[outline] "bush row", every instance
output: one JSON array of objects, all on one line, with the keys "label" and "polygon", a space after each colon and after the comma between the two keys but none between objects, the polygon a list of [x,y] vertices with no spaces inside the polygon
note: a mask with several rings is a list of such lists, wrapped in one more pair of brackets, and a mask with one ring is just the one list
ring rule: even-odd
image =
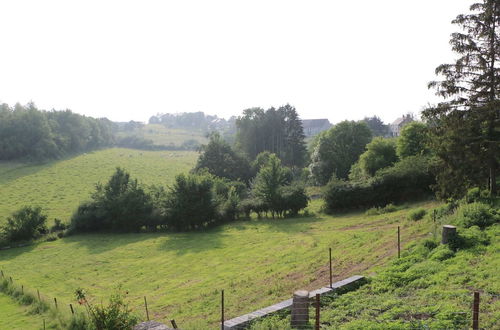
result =
[{"label": "bush row", "polygon": [[154,186],[147,189],[140,186],[136,180],[131,179],[129,174],[122,169],[118,168],[106,185],[96,184],[96,191],[91,195],[91,200],[81,204],[72,217],[70,227],[70,232],[109,231],[139,231],[144,229],[153,231],[158,229],[179,230],[191,230],[204,228],[250,216],[250,212],[255,212],[260,216],[269,212],[283,216],[287,214],[296,214],[301,209],[307,206],[308,199],[303,186],[297,184],[280,186],[277,188],[278,203],[270,203],[266,200],[252,194],[244,183],[216,177],[206,172],[194,174],[182,174],[177,176],[173,185],[167,188]]},{"label": "bush row", "polygon": [[323,195],[325,202],[327,211],[331,212],[352,209],[376,207],[423,197],[432,194],[430,186],[434,183],[434,177],[430,171],[430,163],[427,158],[418,156],[412,156],[404,159],[392,167],[381,170],[377,173],[375,177],[359,182],[351,182],[335,179],[331,180],[325,188]]}]

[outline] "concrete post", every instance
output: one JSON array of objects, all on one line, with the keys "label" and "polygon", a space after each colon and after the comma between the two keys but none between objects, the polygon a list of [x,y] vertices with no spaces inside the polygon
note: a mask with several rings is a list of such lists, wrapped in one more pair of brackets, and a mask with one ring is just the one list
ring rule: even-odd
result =
[{"label": "concrete post", "polygon": [[295,292],[294,291],[291,310],[291,328],[301,328],[308,325],[309,317],[309,292],[305,290],[299,290]]},{"label": "concrete post", "polygon": [[443,225],[442,230],[442,238],[441,243],[444,244],[448,244],[449,240],[456,235],[456,227],[451,225]]}]

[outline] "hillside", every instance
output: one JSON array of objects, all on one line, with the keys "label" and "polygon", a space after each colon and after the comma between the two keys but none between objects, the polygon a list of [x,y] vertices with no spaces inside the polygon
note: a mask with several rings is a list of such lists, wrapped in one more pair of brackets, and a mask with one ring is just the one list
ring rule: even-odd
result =
[{"label": "hillside", "polygon": [[166,185],[172,182],[176,174],[188,172],[193,166],[197,156],[197,152],[173,151],[141,151],[129,149],[113,148],[84,154],[58,161],[54,161],[39,165],[9,162],[0,162],[0,223],[15,210],[25,205],[39,205],[47,212],[50,225],[55,217],[67,221],[80,203],[88,199],[97,182],[106,182],[117,166],[127,169],[133,177],[145,184],[161,184]]},{"label": "hillside", "polygon": [[[233,317],[290,297],[296,288],[318,288],[328,283],[328,246],[333,249],[335,279],[342,279],[354,274],[370,274],[396,254],[396,228],[401,225],[403,247],[419,237],[428,236],[430,225],[427,221],[409,222],[406,218],[408,209],[382,215],[368,216],[360,213],[332,216],[317,214],[321,201],[314,201],[307,211],[312,215],[290,219],[267,219],[235,222],[206,232],[141,234],[101,234],[70,236],[59,240],[0,252],[0,266],[15,282],[33,290],[38,289],[47,300],[57,297],[60,305],[65,306],[74,301],[73,292],[78,287],[84,288],[98,301],[109,296],[118,284],[129,292],[130,304],[144,318],[143,296],[147,296],[150,313],[155,319],[166,322],[173,318],[183,328],[196,328],[217,327],[220,289],[225,289],[226,297],[227,317]],[[421,204],[425,208],[435,207],[434,201]]]},{"label": "hillside", "polygon": [[148,124],[135,129],[131,132],[122,132],[118,134],[118,137],[123,137],[129,135],[135,136],[153,141],[153,144],[159,146],[174,146],[179,147],[188,143],[191,141],[191,144],[203,144],[208,141],[205,135],[205,133],[200,130],[192,130],[168,128],[159,124]]}]

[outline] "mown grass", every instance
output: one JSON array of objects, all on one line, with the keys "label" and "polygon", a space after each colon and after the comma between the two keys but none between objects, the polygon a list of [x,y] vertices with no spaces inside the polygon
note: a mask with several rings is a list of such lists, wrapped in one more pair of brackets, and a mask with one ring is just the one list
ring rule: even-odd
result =
[{"label": "mown grass", "polygon": [[[154,319],[165,322],[174,318],[182,328],[216,328],[219,317],[220,290],[225,289],[227,319],[288,298],[294,290],[301,288],[312,289],[328,284],[328,246],[333,249],[335,279],[342,279],[355,274],[369,275],[394,256],[396,250],[396,227],[401,225],[403,247],[415,239],[429,234],[429,223],[406,220],[409,209],[387,214],[367,217],[360,212],[336,216],[314,215],[289,219],[240,221],[204,232],[140,234],[101,234],[70,236],[59,240],[0,252],[0,268],[12,275],[14,281],[39,290],[48,298],[56,297],[65,306],[74,301],[73,292],[78,287],[86,288],[96,301],[105,300],[118,284],[129,291],[130,302],[136,312],[144,317],[143,296],[147,296],[150,314]],[[308,211],[313,213],[318,211],[321,201],[314,201]],[[432,201],[417,205],[426,209],[436,205]]]},{"label": "mown grass", "polygon": [[0,162],[0,224],[14,211],[25,205],[41,206],[48,215],[50,225],[54,218],[59,218],[66,222],[82,201],[89,199],[90,193],[94,190],[96,182],[106,182],[113,173],[117,166],[123,167],[142,183],[167,185],[173,182],[175,175],[189,171],[193,166],[197,157],[197,152],[163,151],[141,151],[129,149],[114,148],[84,154],[59,161],[55,161],[44,164],[29,164],[6,162]]},{"label": "mown grass", "polygon": [[[43,323],[44,315],[34,315],[30,313],[29,308],[25,306],[21,306],[9,296],[0,293],[0,329],[43,329]],[[49,323],[48,318],[46,321],[48,326]]]}]

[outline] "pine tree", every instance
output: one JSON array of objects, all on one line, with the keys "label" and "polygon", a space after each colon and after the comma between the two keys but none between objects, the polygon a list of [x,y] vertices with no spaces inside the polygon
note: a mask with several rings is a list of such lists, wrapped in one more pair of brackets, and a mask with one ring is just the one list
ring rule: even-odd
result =
[{"label": "pine tree", "polygon": [[444,78],[440,81],[429,82],[429,88],[435,88],[437,94],[446,100],[424,111],[423,115],[431,125],[432,145],[439,159],[439,171],[437,176],[439,192],[443,197],[459,195],[469,186],[487,182],[491,194],[496,194],[496,173],[499,161],[500,121],[500,103],[499,99],[500,89],[500,0],[485,0],[471,5],[469,14],[459,15],[452,23],[458,25],[464,32],[452,34],[450,42],[452,48],[460,57],[452,64],[442,64],[436,68],[436,74]]}]

